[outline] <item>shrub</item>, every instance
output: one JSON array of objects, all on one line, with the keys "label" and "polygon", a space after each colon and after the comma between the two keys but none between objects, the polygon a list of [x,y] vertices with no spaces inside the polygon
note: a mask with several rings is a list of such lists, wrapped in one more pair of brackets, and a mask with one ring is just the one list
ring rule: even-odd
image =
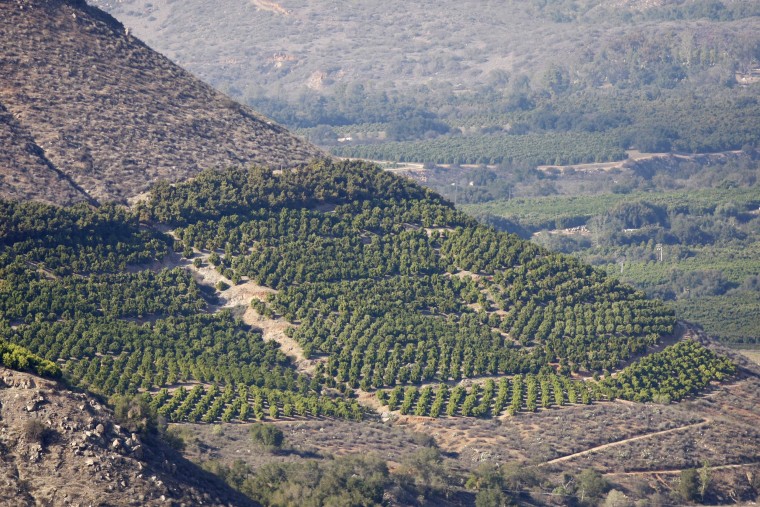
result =
[{"label": "shrub", "polygon": [[591,499],[600,498],[604,493],[610,489],[609,483],[604,479],[600,473],[592,469],[586,469],[579,474],[577,478],[578,486],[578,495],[586,499]]},{"label": "shrub", "polygon": [[699,475],[696,469],[686,469],[681,472],[677,486],[675,491],[682,500],[689,502],[697,499],[699,492]]},{"label": "shrub", "polygon": [[158,426],[156,410],[150,404],[150,396],[146,395],[128,396],[115,395],[111,398],[111,402],[114,408],[114,415],[117,422],[130,432],[147,434],[155,432]]},{"label": "shrub", "polygon": [[161,436],[162,440],[172,448],[178,451],[183,451],[186,447],[186,442],[185,435],[186,433],[175,426],[176,427],[166,428],[161,432]]},{"label": "shrub", "polygon": [[274,425],[268,424],[262,424],[255,424],[250,428],[249,433],[253,442],[265,446],[279,449],[282,445],[284,440],[284,435],[282,431]]},{"label": "shrub", "polygon": [[51,430],[44,423],[37,419],[29,419],[25,424],[23,428],[25,439],[30,443],[37,443],[43,446],[47,444],[51,436]]}]

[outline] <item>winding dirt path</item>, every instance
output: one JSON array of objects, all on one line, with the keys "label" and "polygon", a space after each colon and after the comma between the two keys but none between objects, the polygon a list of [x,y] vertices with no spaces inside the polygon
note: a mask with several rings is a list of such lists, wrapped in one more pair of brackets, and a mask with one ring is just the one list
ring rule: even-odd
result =
[{"label": "winding dirt path", "polygon": [[[264,301],[271,294],[278,293],[273,289],[259,285],[244,276],[236,286],[219,272],[208,260],[210,253],[194,250],[194,254],[202,260],[202,264],[199,268],[190,261],[172,255],[161,267],[181,267],[191,272],[198,283],[207,286],[216,288],[217,283],[222,281],[229,286],[226,290],[218,291],[220,304],[210,308],[212,312],[224,309],[245,309],[240,319],[246,324],[261,330],[264,340],[269,340],[277,342],[285,354],[292,359],[297,371],[311,376],[315,371],[318,364],[326,360],[322,358],[310,359],[305,358],[303,349],[298,342],[286,334],[286,329],[294,326],[282,318],[269,318],[261,315],[249,305],[254,298]],[[168,234],[176,239],[171,230],[164,230]]]},{"label": "winding dirt path", "polygon": [[538,465],[539,467],[551,465],[571,460],[575,458],[591,454],[621,445],[636,441],[694,428],[708,425],[713,421],[709,419],[703,421],[656,432],[640,435],[617,441],[604,444],[582,451],[547,461]]},{"label": "winding dirt path", "polygon": [[289,328],[294,326],[281,318],[271,319],[261,315],[249,306],[244,313],[242,318],[243,322],[261,330],[264,340],[273,341],[277,342],[284,353],[292,359],[298,372],[312,376],[319,364],[327,361],[323,358],[307,359],[304,355],[303,349],[297,341],[287,335],[285,331]]}]

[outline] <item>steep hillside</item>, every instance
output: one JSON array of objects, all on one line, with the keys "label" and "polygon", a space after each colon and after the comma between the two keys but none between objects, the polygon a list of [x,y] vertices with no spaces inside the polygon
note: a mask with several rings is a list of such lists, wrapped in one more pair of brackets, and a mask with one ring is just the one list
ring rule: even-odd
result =
[{"label": "steep hillside", "polygon": [[[273,171],[237,169],[203,173],[189,183],[158,186],[135,212],[105,206],[98,210],[5,203],[0,215],[7,225],[0,240],[0,276],[9,282],[0,288],[0,336],[48,359],[65,361],[63,369],[72,382],[109,395],[153,391],[155,408],[172,421],[206,421],[320,414],[361,420],[365,403],[395,410],[403,388],[402,414],[417,402],[417,386],[423,387],[417,415],[429,415],[434,386],[438,417],[445,402],[447,415],[499,417],[503,412],[535,411],[539,392],[545,407],[621,397],[640,401],[683,398],[733,374],[732,366],[699,349],[679,348],[652,358],[645,371],[682,371],[676,383],[652,376],[645,389],[634,389],[641,374],[633,362],[672,341],[675,321],[670,310],[570,257],[553,254],[518,238],[476,224],[434,193],[362,163],[316,163],[303,170]],[[484,389],[448,391],[447,385],[467,378],[486,382]],[[606,379],[598,383],[579,379],[604,374]],[[271,326],[277,324],[282,334],[272,342]],[[171,238],[140,223],[171,231]],[[291,343],[289,358],[277,344]],[[618,371],[618,384],[608,381],[612,371]],[[168,390],[179,382],[193,389]],[[216,270],[215,290],[206,285]],[[496,394],[494,379],[505,377]],[[173,248],[187,261],[169,254]]]},{"label": "steep hillside", "polygon": [[255,163],[277,167],[298,164],[320,154],[319,150],[291,135],[280,126],[223,96],[144,45],[113,18],[82,1],[26,0],[0,3],[0,18],[2,69],[0,76],[0,135],[9,142],[0,155],[0,166],[3,170],[0,195],[25,199],[34,198],[62,204],[91,199],[123,201],[146,190],[151,183],[160,180],[179,181],[198,173],[202,168]]},{"label": "steep hillside", "polygon": [[[21,201],[0,200],[0,365],[63,379],[60,383],[0,368],[0,453],[6,466],[0,476],[0,504],[250,504],[166,447],[148,422],[155,413],[158,432],[257,502],[301,505],[598,503],[608,491],[650,504],[753,501],[759,493],[758,371],[675,318],[671,309],[590,266],[475,222],[436,193],[363,162],[320,160],[299,164],[318,151],[196,81],[133,38],[119,23],[81,1],[0,3],[1,25],[15,39],[0,41],[3,69],[0,91],[0,134],[8,144],[2,192]],[[268,15],[291,18],[294,11],[280,3],[258,0],[247,5]],[[125,200],[152,186],[130,209],[111,202],[92,207],[84,200]],[[65,386],[97,393],[114,406],[114,414],[97,398]],[[65,208],[29,200],[78,203]],[[285,68],[291,57],[278,54],[275,64]],[[698,466],[703,480],[687,487]],[[199,171],[203,165],[232,167]]]},{"label": "steep hillside", "polygon": [[0,192],[7,197],[15,197],[38,200],[49,203],[70,203],[87,200],[88,196],[70,179],[55,168],[45,155],[44,151],[35,142],[31,134],[19,124],[10,112],[0,105],[0,143],[3,149],[0,169]]},{"label": "steep hillside", "polygon": [[0,476],[0,503],[7,506],[50,505],[251,505],[255,504],[227,487],[217,478],[199,469],[153,437],[140,436],[117,424],[111,411],[92,396],[70,390],[60,383],[0,366],[0,448],[2,452]]}]

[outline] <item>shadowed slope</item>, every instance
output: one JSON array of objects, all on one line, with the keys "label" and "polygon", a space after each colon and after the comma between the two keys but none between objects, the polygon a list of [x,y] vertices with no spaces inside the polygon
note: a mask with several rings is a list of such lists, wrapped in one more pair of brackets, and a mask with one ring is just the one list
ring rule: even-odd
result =
[{"label": "shadowed slope", "polygon": [[68,178],[56,170],[45,156],[43,150],[35,143],[33,138],[4,107],[0,103],[0,145],[2,149],[0,156],[0,195],[13,198],[38,200],[50,203],[71,203],[87,200],[87,196]]},{"label": "shadowed slope", "polygon": [[34,505],[229,505],[252,506],[257,504],[229,488],[216,477],[193,465],[153,436],[138,435],[117,424],[111,412],[92,396],[72,391],[60,383],[0,366],[0,447],[2,454],[0,472],[0,504],[11,506]]}]

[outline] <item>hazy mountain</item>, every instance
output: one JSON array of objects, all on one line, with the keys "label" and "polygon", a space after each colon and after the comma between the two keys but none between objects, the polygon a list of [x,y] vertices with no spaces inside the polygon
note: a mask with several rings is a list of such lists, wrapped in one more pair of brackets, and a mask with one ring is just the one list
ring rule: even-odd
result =
[{"label": "hazy mountain", "polygon": [[332,0],[232,1],[207,2],[192,0],[180,3],[164,0],[92,0],[133,29],[151,45],[203,79],[238,98],[271,109],[294,126],[340,125],[408,119],[417,111],[437,116],[459,127],[504,126],[515,119],[501,117],[510,106],[520,105],[520,96],[538,92],[552,95],[584,90],[590,94],[609,94],[608,86],[626,95],[624,90],[653,84],[665,89],[683,85],[699,88],[734,80],[734,75],[747,73],[758,61],[758,3],[749,0],[719,1],[706,0],[660,1],[539,0],[496,2],[487,0],[402,2],[339,2]]}]

